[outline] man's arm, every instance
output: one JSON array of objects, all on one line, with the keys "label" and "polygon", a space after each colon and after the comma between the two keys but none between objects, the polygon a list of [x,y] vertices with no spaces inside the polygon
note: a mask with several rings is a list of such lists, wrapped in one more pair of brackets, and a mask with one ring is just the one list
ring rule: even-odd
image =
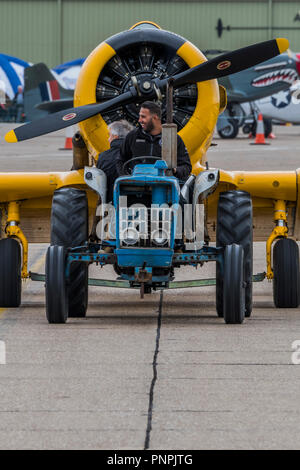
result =
[{"label": "man's arm", "polygon": [[129,133],[125,138],[122,145],[120,149],[120,152],[118,157],[116,160],[116,166],[117,172],[119,176],[123,175],[123,166],[125,162],[131,158],[132,158],[132,153],[130,143],[130,138]]},{"label": "man's arm", "polygon": [[186,148],[183,141],[179,135],[177,137],[177,165],[176,170],[173,174],[179,179],[185,180],[189,175],[191,173],[192,167],[187,149]]}]

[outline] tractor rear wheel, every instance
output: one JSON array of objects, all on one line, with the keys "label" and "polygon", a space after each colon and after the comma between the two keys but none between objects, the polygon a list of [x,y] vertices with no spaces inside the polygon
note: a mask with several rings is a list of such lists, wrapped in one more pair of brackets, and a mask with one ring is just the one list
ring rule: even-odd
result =
[{"label": "tractor rear wheel", "polygon": [[21,303],[21,247],[17,240],[10,238],[0,239],[0,307],[13,308],[19,307]]},{"label": "tractor rear wheel", "polygon": [[274,273],[273,286],[273,295],[274,303],[277,308],[297,308],[300,303],[300,284],[299,261],[299,248],[297,244],[293,239],[283,238],[276,241],[273,251],[273,269]]},{"label": "tractor rear wheel", "polygon": [[233,244],[225,247],[224,260],[224,269],[223,292],[223,307],[224,319],[227,324],[239,324],[244,321],[245,313],[245,293],[244,284],[243,247],[240,245]]},{"label": "tractor rear wheel", "polygon": [[[53,195],[51,218],[51,245],[60,245],[66,247],[72,247],[81,246],[88,240],[88,205],[85,191],[70,187],[67,187],[56,190]],[[75,262],[71,265],[68,294],[68,317],[85,317],[88,303],[88,264]]]},{"label": "tractor rear wheel", "polygon": [[[218,207],[216,238],[216,245],[224,247],[227,245],[235,244],[242,245],[244,252],[244,282],[246,283],[245,292],[245,316],[250,317],[252,309],[252,285],[253,263],[253,234],[252,211],[252,203],[250,194],[243,191],[229,191],[220,193]],[[223,278],[219,264],[220,263],[216,263],[216,307],[218,316],[223,318]]]},{"label": "tractor rear wheel", "polygon": [[68,291],[65,277],[66,259],[66,248],[62,246],[52,245],[47,249],[45,270],[46,278],[45,284],[46,290],[46,315],[49,323],[66,323],[68,316]]}]

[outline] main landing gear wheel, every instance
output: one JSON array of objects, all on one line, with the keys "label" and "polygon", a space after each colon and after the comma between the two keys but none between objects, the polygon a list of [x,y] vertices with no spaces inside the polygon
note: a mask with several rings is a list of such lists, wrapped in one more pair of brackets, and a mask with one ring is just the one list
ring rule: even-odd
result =
[{"label": "main landing gear wheel", "polygon": [[233,244],[225,247],[224,260],[224,270],[223,293],[223,310],[225,323],[230,324],[240,324],[244,321],[245,313],[245,293],[243,277],[243,259],[244,255],[242,246],[240,245]]},{"label": "main landing gear wheel", "polygon": [[239,126],[235,119],[229,119],[228,121],[228,125],[223,129],[218,131],[219,136],[224,139],[231,139],[235,138],[238,134],[239,130]]},{"label": "main landing gear wheel", "polygon": [[46,275],[46,315],[49,323],[66,323],[68,316],[68,291],[65,277],[66,259],[66,249],[62,246],[52,245],[47,250],[45,271]]},{"label": "main landing gear wheel", "polygon": [[274,273],[273,286],[273,295],[274,303],[277,308],[297,308],[300,303],[300,284],[299,261],[299,248],[297,244],[294,240],[286,238],[278,240],[275,244],[273,251],[273,269]]},{"label": "main landing gear wheel", "polygon": [[13,308],[19,307],[21,302],[21,248],[19,242],[12,238],[0,239],[0,307]]},{"label": "main landing gear wheel", "polygon": [[[243,191],[229,191],[220,193],[218,207],[216,238],[216,245],[224,247],[231,244],[237,244],[242,246],[244,251],[244,271],[245,293],[245,316],[250,317],[252,309],[252,285],[253,263],[253,233],[252,210],[252,203],[250,194]],[[218,316],[223,318],[223,279],[220,268],[219,263],[216,263],[216,307]]]},{"label": "main landing gear wheel", "polygon": [[[82,246],[88,238],[88,208],[87,199],[85,191],[70,187],[67,187],[56,190],[53,195],[51,218],[51,245],[58,245],[68,247]],[[80,263],[76,262],[71,265],[70,274],[70,282],[68,292],[68,317],[85,317],[88,303],[88,265],[85,263]]]}]

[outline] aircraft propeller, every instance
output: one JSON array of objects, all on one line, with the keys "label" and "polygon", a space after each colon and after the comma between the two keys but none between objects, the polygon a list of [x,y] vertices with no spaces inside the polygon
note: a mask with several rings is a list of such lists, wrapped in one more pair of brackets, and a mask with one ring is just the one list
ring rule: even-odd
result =
[{"label": "aircraft propeller", "polygon": [[[159,91],[164,90],[169,79],[155,79],[151,81],[147,79],[140,82],[136,81],[134,86],[124,93],[103,103],[94,103],[82,106],[70,108],[50,115],[38,120],[27,123],[13,130],[9,131],[5,136],[6,142],[16,142],[25,140],[65,128],[90,118],[109,109],[135,102],[135,103],[157,98]],[[195,83],[222,77],[241,71],[265,61],[285,51],[289,46],[288,40],[284,38],[278,38],[271,40],[259,43],[226,53],[202,63],[199,65],[171,77],[174,88],[190,83]]]}]

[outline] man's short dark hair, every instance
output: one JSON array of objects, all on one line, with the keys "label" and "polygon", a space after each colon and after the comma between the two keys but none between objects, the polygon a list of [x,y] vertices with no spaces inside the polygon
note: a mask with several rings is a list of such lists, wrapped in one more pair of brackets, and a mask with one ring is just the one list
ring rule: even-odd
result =
[{"label": "man's short dark hair", "polygon": [[146,102],[142,103],[141,108],[144,108],[149,110],[152,115],[156,114],[161,121],[161,114],[162,116],[161,109],[161,108],[157,103],[149,101],[144,101]]}]

